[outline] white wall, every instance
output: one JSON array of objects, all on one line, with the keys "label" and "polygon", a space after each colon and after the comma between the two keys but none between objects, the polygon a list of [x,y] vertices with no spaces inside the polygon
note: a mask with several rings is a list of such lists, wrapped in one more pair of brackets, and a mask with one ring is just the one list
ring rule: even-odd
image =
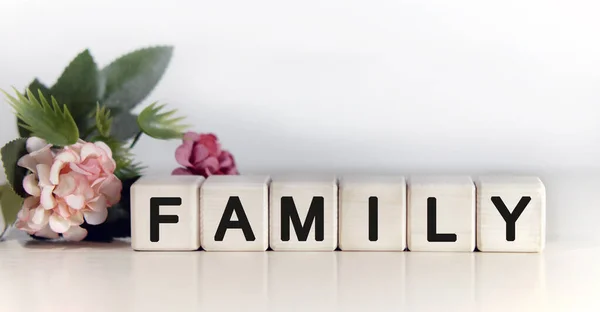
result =
[{"label": "white wall", "polygon": [[[158,88],[146,102],[166,101],[194,122],[196,131],[214,131],[237,158],[241,172],[311,171],[346,172],[459,172],[512,171],[548,175],[549,187],[549,237],[563,237],[594,234],[588,225],[594,225],[588,212],[600,216],[598,205],[589,202],[600,182],[587,172],[600,169],[600,44],[598,35],[600,4],[596,1],[480,1],[472,0],[438,1],[398,0],[374,1],[325,0],[279,1],[254,0],[188,1],[160,0],[49,1],[1,0],[0,11],[0,88],[24,87],[36,76],[50,86],[74,55],[88,47],[102,66],[121,54],[145,45],[170,44],[176,46],[172,63]],[[137,156],[154,171],[169,171],[176,166],[172,153],[179,142],[160,142],[144,138],[136,149]],[[0,106],[1,142],[5,142],[16,136],[14,117],[6,104]],[[585,184],[588,192],[583,194],[572,172],[578,172],[596,184]],[[573,183],[567,183],[558,172],[569,174]],[[576,207],[569,207],[571,197],[580,201]],[[570,220],[564,209],[574,211]]]}]

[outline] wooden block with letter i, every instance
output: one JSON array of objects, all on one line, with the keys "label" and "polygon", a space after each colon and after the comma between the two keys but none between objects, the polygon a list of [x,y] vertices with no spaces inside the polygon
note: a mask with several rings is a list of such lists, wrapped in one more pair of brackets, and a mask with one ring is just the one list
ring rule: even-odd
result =
[{"label": "wooden block with letter i", "polygon": [[403,251],[406,247],[406,181],[404,177],[382,176],[345,176],[340,179],[339,188],[339,248],[345,251]]},{"label": "wooden block with letter i", "polygon": [[476,235],[475,230],[476,219],[475,198],[475,186],[473,180],[467,176],[424,176],[410,178],[408,185],[408,250],[413,251],[461,251],[470,252],[474,251]]},{"label": "wooden block with letter i", "polygon": [[265,251],[268,247],[268,186],[270,178],[266,176],[213,175],[207,178],[201,189],[201,245],[207,251]]},{"label": "wooden block with letter i", "polygon": [[489,176],[480,177],[476,183],[477,187],[477,246],[480,251],[501,252],[541,252],[545,246],[546,198],[545,186],[539,178],[523,176]]},{"label": "wooden block with letter i", "polygon": [[198,176],[144,176],[135,182],[131,188],[131,242],[133,250],[156,250],[191,251],[200,249],[199,195],[200,187],[205,178]]},{"label": "wooden block with letter i", "polygon": [[297,251],[332,251],[336,249],[338,238],[338,215],[337,180],[333,177],[289,177],[272,178],[270,192],[270,247],[276,251],[284,250]]}]

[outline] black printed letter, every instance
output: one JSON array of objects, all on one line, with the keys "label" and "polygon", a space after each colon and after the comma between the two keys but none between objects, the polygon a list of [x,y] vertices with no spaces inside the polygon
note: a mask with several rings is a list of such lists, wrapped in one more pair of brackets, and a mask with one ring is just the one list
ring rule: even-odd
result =
[{"label": "black printed letter", "polygon": [[506,241],[515,241],[516,237],[516,222],[524,210],[531,200],[531,197],[527,196],[523,196],[518,203],[514,209],[512,214],[508,209],[499,196],[492,196],[491,200],[504,219],[506,223]]},{"label": "black printed letter", "polygon": [[281,237],[282,241],[290,241],[290,221],[292,222],[298,239],[300,241],[307,241],[308,236],[313,223],[315,221],[315,241],[324,241],[324,197],[314,196],[312,200],[303,226],[302,224],[292,197],[288,196],[281,197]]},{"label": "black printed letter", "polygon": [[377,241],[378,239],[378,197],[374,196],[370,196],[372,197],[369,197],[369,241]]},{"label": "black printed letter", "polygon": [[457,234],[437,234],[436,215],[436,197],[429,197],[427,200],[427,240],[430,242],[457,242]]},{"label": "black printed letter", "polygon": [[[254,235],[249,222],[242,205],[240,200],[238,196],[230,196],[225,208],[224,212],[214,237],[215,241],[223,241],[227,229],[242,229],[243,233],[245,237],[246,241],[255,241],[255,235]],[[238,221],[231,220],[234,212],[235,211]]]},{"label": "black printed letter", "polygon": [[152,197],[150,200],[150,242],[159,242],[159,225],[162,223],[178,223],[178,215],[160,215],[159,210],[160,206],[180,206],[182,203],[182,199],[179,197]]}]

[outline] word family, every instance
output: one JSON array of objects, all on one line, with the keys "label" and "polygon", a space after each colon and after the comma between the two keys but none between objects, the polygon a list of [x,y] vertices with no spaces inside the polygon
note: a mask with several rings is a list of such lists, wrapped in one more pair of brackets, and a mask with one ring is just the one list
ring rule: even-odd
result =
[{"label": "word family", "polygon": [[266,251],[270,248],[275,251],[333,251],[338,248],[344,251],[439,251],[470,252],[477,250],[484,252],[541,252],[545,245],[546,194],[545,187],[539,178],[523,176],[487,176],[474,180],[467,176],[425,176],[417,177],[371,176],[309,177],[290,176],[284,177],[219,175],[206,178],[198,176],[176,176],[142,177],[131,188],[132,246],[134,250],[179,251],[203,249],[207,251]]}]

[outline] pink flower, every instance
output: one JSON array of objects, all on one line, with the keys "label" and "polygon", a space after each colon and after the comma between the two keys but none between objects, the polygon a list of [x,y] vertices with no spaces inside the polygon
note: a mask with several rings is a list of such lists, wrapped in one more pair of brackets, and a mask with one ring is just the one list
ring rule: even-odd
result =
[{"label": "pink flower", "polygon": [[79,226],[85,222],[91,225],[101,224],[106,220],[108,212],[107,208],[119,202],[122,188],[121,181],[113,174],[116,166],[111,149],[103,142],[90,143],[80,140],[76,144],[54,151],[51,145],[38,138],[32,137],[27,140],[27,149],[29,153],[18,160],[18,165],[28,169],[31,173],[24,178],[23,187],[30,197],[26,198],[18,215],[17,228],[24,230],[33,235],[50,238],[58,238],[59,232],[66,240],[79,241],[87,237],[87,231]]},{"label": "pink flower", "polygon": [[175,156],[178,163],[185,168],[176,168],[172,173],[174,175],[201,175],[205,177],[212,175],[239,175],[233,155],[227,151],[221,149],[220,143],[215,135],[211,133],[205,134],[200,134],[193,132],[186,132],[183,138],[183,144],[176,149]]}]

